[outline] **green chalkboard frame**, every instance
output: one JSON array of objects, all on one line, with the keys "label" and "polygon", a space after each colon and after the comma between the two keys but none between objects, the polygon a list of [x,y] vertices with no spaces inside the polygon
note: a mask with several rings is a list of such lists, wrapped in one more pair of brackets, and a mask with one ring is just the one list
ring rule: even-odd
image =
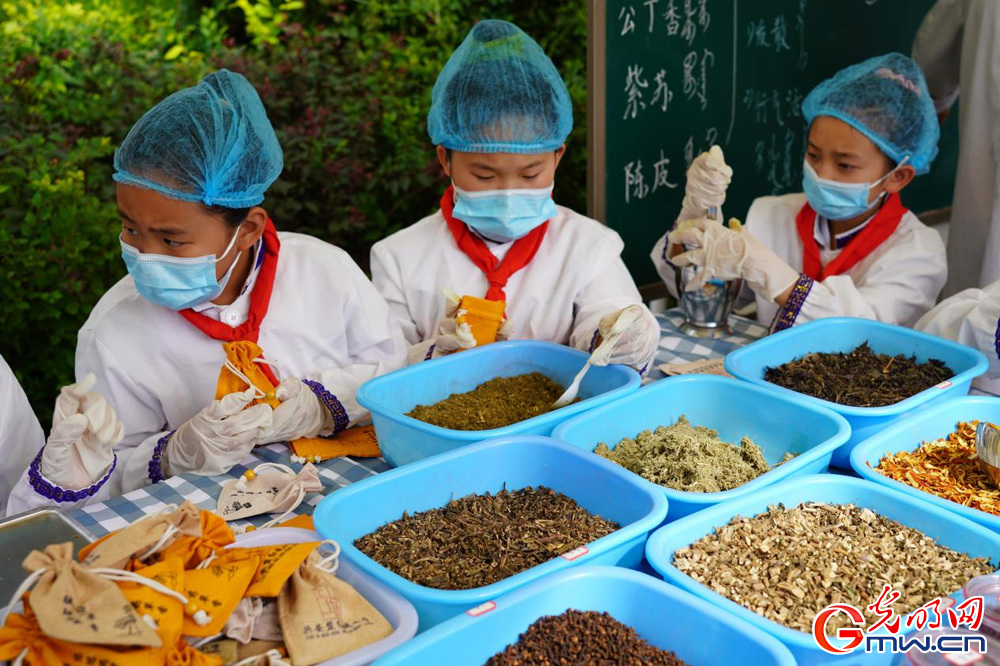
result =
[{"label": "green chalkboard frame", "polygon": [[[673,76],[689,47],[710,47],[715,50],[714,68],[723,75],[737,67],[733,44],[740,63],[737,81],[707,90],[711,100],[724,96],[732,118],[754,87],[781,93],[785,123],[794,123],[787,115],[812,86],[844,66],[877,54],[895,50],[908,54],[914,34],[934,0],[707,0],[717,33],[699,44],[697,39],[683,47],[656,34],[625,46],[617,34],[623,8],[634,8],[635,33],[644,32],[645,0],[588,0],[588,215],[618,231],[626,245],[623,257],[637,283],[648,288],[661,284],[648,257],[656,240],[672,223],[682,200],[686,154],[681,144],[693,136],[694,154],[708,147],[703,126],[713,121],[735,174],[724,212],[726,216],[744,217],[751,201],[757,196],[800,190],[800,159],[797,154],[803,143],[804,129],[747,122],[742,114],[736,122],[707,120],[717,109],[700,110],[687,104],[677,79],[670,80],[675,93],[669,109],[658,118],[651,115],[654,74],[660,65],[643,54],[667,54],[665,69]],[[942,132],[940,151],[930,174],[920,177],[903,194],[904,202],[928,224],[948,217],[957,163],[957,113],[952,113]],[[763,19],[769,26],[782,15],[790,32],[799,10],[803,18],[801,42],[811,50],[801,69],[780,60],[797,47],[795,35],[789,32],[790,52],[777,54],[746,46],[749,23]],[[634,145],[650,185],[654,160],[669,157],[669,180],[677,186],[622,205],[622,145]],[[632,118],[621,119],[624,63],[645,65],[643,95],[647,105]],[[754,168],[749,139],[758,145],[764,140],[797,156],[778,179]],[[682,11],[687,2],[697,6],[702,0],[672,0]],[[661,11],[671,0],[656,0]],[[678,137],[673,142],[665,137],[668,132]],[[740,112],[752,114],[749,106]],[[725,145],[727,133],[733,140]]]}]

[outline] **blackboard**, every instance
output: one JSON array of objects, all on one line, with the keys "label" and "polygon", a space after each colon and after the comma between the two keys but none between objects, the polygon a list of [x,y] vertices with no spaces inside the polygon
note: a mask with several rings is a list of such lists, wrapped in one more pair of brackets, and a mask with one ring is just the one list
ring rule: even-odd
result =
[{"label": "blackboard", "polygon": [[[624,258],[638,285],[659,280],[648,257],[653,244],[675,220],[683,196],[685,171],[691,159],[714,143],[721,145],[734,172],[723,214],[743,218],[754,197],[801,190],[801,172],[807,129],[799,111],[802,98],[818,83],[843,67],[875,55],[895,51],[909,55],[914,35],[934,0],[591,0],[588,156],[590,160],[589,213],[619,232],[625,241]],[[917,213],[950,206],[957,160],[957,113],[952,113],[943,130],[939,154],[930,173],[917,178],[902,194],[904,203]]]}]

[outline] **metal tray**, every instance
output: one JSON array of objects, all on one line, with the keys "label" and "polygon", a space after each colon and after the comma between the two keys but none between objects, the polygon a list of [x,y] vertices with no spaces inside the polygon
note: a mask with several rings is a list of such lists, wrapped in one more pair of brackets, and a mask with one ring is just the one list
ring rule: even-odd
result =
[{"label": "metal tray", "polygon": [[0,520],[0,608],[6,605],[10,598],[27,574],[21,567],[21,563],[31,551],[44,549],[47,545],[68,542],[72,542],[75,554],[80,548],[96,540],[96,536],[72,518],[53,508],[39,508]]}]

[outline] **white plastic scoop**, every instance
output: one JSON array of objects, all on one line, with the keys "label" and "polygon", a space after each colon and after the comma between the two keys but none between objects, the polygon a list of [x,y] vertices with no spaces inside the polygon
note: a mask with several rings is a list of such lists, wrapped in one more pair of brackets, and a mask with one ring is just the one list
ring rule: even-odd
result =
[{"label": "white plastic scoop", "polygon": [[570,404],[576,399],[582,381],[587,372],[592,365],[606,365],[616,344],[622,335],[643,313],[639,307],[630,307],[624,309],[612,326],[608,334],[592,353],[566,390],[552,405],[552,409],[557,409]]}]

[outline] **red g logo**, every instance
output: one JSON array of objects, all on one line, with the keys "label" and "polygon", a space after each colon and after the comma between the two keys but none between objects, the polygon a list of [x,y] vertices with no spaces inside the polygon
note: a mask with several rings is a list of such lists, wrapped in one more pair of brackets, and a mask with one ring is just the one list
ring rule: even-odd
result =
[{"label": "red g logo", "polygon": [[841,628],[836,631],[836,638],[849,641],[844,647],[837,647],[830,642],[826,632],[826,626],[830,618],[838,612],[843,612],[848,614],[854,624],[858,626],[865,626],[865,621],[862,612],[856,607],[846,604],[832,604],[819,613],[814,620],[812,633],[816,642],[821,649],[830,654],[840,655],[849,653],[859,646],[864,639],[863,630],[856,628]]}]

